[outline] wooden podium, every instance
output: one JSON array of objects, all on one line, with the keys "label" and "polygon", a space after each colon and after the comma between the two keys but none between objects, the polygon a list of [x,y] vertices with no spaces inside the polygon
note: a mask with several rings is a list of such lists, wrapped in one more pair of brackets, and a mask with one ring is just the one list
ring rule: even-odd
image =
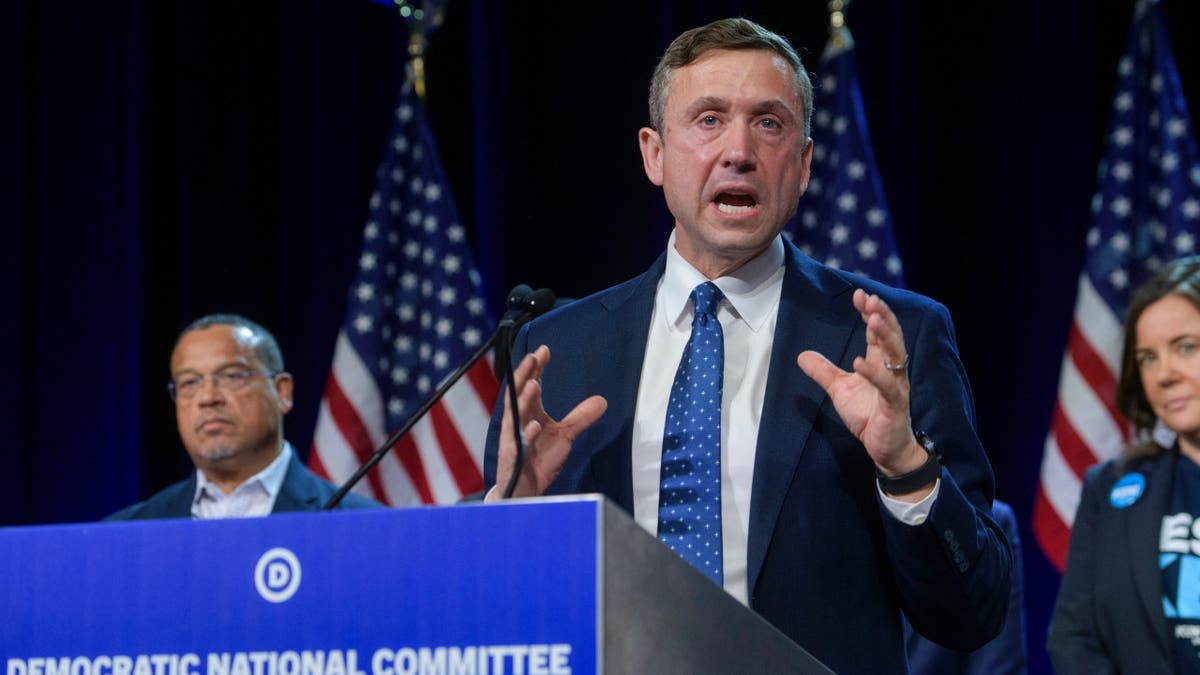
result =
[{"label": "wooden podium", "polygon": [[636,525],[625,513],[598,495],[438,507],[309,513],[223,521],[171,520],[0,528],[0,606],[7,608],[0,635],[0,661],[7,675],[340,675],[634,673],[832,672],[768,623],[734,599]]}]

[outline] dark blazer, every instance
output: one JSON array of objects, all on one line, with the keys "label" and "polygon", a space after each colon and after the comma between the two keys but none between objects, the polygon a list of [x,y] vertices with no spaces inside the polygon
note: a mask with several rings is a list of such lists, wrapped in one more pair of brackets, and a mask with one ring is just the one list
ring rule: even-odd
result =
[{"label": "dark blazer", "polygon": [[[1162,578],[1158,563],[1160,527],[1167,508],[1177,452],[1171,451],[1155,457],[1126,463],[1114,460],[1090,467],[1085,475],[1081,499],[1072,527],[1067,561],[1046,643],[1056,672],[1063,675],[1075,674],[1130,673],[1147,674],[1172,672],[1170,638],[1162,604]],[[1140,499],[1126,508],[1113,507],[1108,496],[1119,477],[1135,470],[1146,477],[1146,488]]]},{"label": "dark blazer", "polygon": [[[922,296],[894,289],[820,265],[785,240],[786,267],[755,458],[748,539],[748,583],[751,607],[838,673],[905,673],[906,666],[899,608],[904,607],[923,633],[959,649],[974,649],[995,636],[1004,624],[1012,556],[1003,534],[991,520],[992,472],[974,431],[973,405],[945,308]],[[525,326],[514,344],[515,359],[544,343],[553,353],[543,377],[543,404],[551,416],[560,417],[588,395],[601,394],[609,401],[606,414],[577,439],[562,471],[548,491],[552,494],[596,492],[632,514],[631,439],[638,385],[657,283],[664,271],[665,255],[641,276],[554,311]],[[874,466],[862,445],[842,424],[823,390],[797,367],[796,356],[805,349],[816,349],[846,370],[865,349],[864,323],[850,300],[854,287],[882,295],[900,318],[912,363],[912,423],[935,439],[945,459],[941,492],[926,523],[912,528],[891,517],[877,495]],[[485,457],[485,485],[494,484],[500,400],[490,426]]]},{"label": "dark blazer", "polygon": [[[300,461],[294,451],[271,513],[319,511],[336,491],[338,487],[309,471]],[[125,508],[105,518],[106,521],[172,518],[190,518],[196,487],[196,476],[194,471],[189,478],[164,489],[144,501]],[[339,509],[376,508],[384,506],[372,499],[349,492],[338,505]]]},{"label": "dark blazer", "polygon": [[906,624],[905,631],[910,670],[915,675],[1022,675],[1027,672],[1027,652],[1025,644],[1025,616],[1023,579],[1017,519],[1010,505],[995,499],[992,510],[993,518],[1006,534],[1013,552],[1014,560],[1007,619],[1001,634],[974,652],[964,652],[947,649],[920,636]]}]

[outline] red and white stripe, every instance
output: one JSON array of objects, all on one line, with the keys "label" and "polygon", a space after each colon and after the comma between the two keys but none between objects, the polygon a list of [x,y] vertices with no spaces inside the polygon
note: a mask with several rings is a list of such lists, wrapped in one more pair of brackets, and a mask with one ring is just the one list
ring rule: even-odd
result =
[{"label": "red and white stripe", "polygon": [[1122,346],[1122,326],[1119,318],[1096,291],[1086,273],[1081,275],[1072,325],[1060,375],[1057,400],[1043,456],[1039,489],[1034,507],[1033,530],[1041,548],[1060,571],[1065,567],[1070,531],[1079,502],[1084,473],[1091,465],[1118,456],[1130,437],[1130,427],[1116,407],[1116,389]]},{"label": "red and white stripe", "polygon": [[[454,503],[464,496],[482,490],[482,465],[485,436],[499,385],[486,358],[471,368],[352,490],[392,506]],[[339,333],[331,371],[319,412],[308,466],[314,472],[340,485],[346,481],[395,431],[385,427],[384,402],[374,379],[345,335]]]}]

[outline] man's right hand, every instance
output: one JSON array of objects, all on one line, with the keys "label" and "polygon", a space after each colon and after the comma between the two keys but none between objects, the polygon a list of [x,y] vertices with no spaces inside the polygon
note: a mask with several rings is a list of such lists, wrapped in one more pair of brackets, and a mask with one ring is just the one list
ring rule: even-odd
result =
[{"label": "man's right hand", "polygon": [[[588,397],[558,422],[546,413],[542,403],[541,377],[550,358],[549,348],[543,345],[525,356],[514,370],[514,385],[517,392],[524,446],[524,461],[512,497],[541,496],[562,470],[575,439],[600,418],[607,408],[607,401],[599,395]],[[509,394],[503,390],[504,411],[498,444],[497,477],[496,487],[488,493],[486,501],[496,501],[500,499],[511,478],[516,458],[516,446],[513,435]]]}]

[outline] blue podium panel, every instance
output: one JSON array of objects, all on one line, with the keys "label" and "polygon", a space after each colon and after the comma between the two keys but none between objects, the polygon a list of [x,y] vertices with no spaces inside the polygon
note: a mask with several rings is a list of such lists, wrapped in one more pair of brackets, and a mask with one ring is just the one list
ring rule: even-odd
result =
[{"label": "blue podium panel", "polygon": [[553,501],[277,515],[267,518],[218,521],[174,520],[0,528],[0,660],[7,675],[400,675],[434,673],[469,675],[591,673],[598,670],[601,501],[595,497]]}]

